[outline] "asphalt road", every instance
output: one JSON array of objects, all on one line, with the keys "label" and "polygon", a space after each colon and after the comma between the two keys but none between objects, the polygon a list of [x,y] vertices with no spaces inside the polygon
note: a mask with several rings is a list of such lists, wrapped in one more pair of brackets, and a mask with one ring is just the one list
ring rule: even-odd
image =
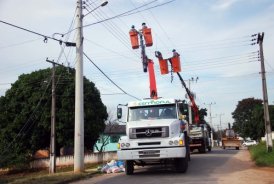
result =
[{"label": "asphalt road", "polygon": [[220,183],[222,176],[228,173],[238,172],[237,164],[243,164],[242,161],[232,158],[243,150],[247,152],[246,148],[240,148],[240,150],[236,150],[235,148],[230,148],[223,150],[219,148],[215,148],[210,152],[203,154],[201,154],[195,151],[191,155],[191,159],[187,172],[183,174],[181,173],[176,173],[174,168],[171,166],[150,166],[140,167],[135,168],[133,175],[127,175],[124,173],[117,173],[107,174],[100,176],[77,182],[77,184],[89,184],[93,183],[106,184],[135,184],[146,183],[150,184],[161,183],[193,183],[191,184],[200,183],[208,183],[212,184],[216,183]]}]

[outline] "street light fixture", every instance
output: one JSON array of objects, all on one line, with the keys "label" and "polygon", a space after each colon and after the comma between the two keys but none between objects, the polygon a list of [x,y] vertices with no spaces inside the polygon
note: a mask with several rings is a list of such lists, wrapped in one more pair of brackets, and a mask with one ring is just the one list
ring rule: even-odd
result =
[{"label": "street light fixture", "polygon": [[103,1],[101,4],[102,7],[108,4],[108,1]]},{"label": "street light fixture", "polygon": [[83,16],[84,18],[86,16],[100,7],[102,7],[108,4],[108,1],[103,1],[99,6],[92,10],[90,12]]}]

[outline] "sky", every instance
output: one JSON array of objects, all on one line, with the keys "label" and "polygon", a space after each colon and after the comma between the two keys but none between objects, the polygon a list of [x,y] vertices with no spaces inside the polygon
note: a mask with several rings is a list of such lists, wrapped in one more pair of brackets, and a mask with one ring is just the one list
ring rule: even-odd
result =
[{"label": "sky", "polygon": [[[146,48],[147,57],[154,61],[154,66],[158,93],[159,97],[168,98],[185,99],[185,92],[177,76],[173,73],[173,80],[171,84],[171,74],[164,75],[160,74],[158,59],[154,55],[154,51],[160,51],[165,59],[172,56],[172,49],[176,49],[181,59],[181,75],[184,80],[193,79],[190,83],[190,88],[196,95],[195,103],[201,108],[208,108],[211,103],[211,111],[213,127],[215,130],[220,123],[223,129],[228,127],[227,122],[233,123],[232,113],[240,100],[252,97],[259,99],[263,98],[262,91],[261,66],[258,58],[259,44],[251,45],[257,37],[250,37],[254,34],[265,32],[263,44],[269,105],[274,104],[274,54],[273,50],[274,36],[274,0],[268,0],[175,0],[109,0],[106,6],[100,7],[84,17],[83,25],[89,25],[83,28],[84,42],[84,53],[112,80],[127,93],[137,98],[141,99],[150,97],[148,73],[143,72],[139,49],[132,50],[128,32],[133,24],[139,30],[144,21],[152,31],[153,46]],[[65,47],[63,51],[59,42],[49,39],[46,44],[43,37],[5,24],[0,21],[0,54],[1,58],[0,77],[0,96],[4,96],[7,89],[17,80],[20,75],[52,67],[50,63],[46,62],[46,58],[65,65],[75,67],[76,50],[71,47]],[[69,30],[76,28],[75,18],[76,0],[0,0],[0,20],[41,34],[65,41],[75,42],[75,30]],[[105,77],[88,59],[84,57],[84,76],[95,83],[96,87],[100,90],[102,102],[110,109],[116,109],[117,104],[125,104],[129,101],[136,101],[130,96],[125,94]],[[101,0],[87,0],[82,14],[86,14],[100,5]],[[97,22],[116,16],[116,17],[100,23]],[[66,34],[62,38],[60,34]],[[205,120],[209,121],[209,115]]]}]

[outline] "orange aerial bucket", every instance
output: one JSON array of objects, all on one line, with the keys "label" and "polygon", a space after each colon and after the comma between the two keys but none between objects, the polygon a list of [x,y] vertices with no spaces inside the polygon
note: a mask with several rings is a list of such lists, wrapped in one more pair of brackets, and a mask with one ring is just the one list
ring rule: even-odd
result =
[{"label": "orange aerial bucket", "polygon": [[131,41],[132,48],[134,49],[138,49],[139,47],[138,36],[138,32],[136,31],[130,31],[129,33]]},{"label": "orange aerial bucket", "polygon": [[149,47],[153,45],[153,42],[151,32],[151,28],[144,28],[143,31],[143,33],[145,41],[146,46]]},{"label": "orange aerial bucket", "polygon": [[169,73],[168,68],[168,64],[166,59],[164,60],[159,60],[160,70],[162,75],[167,74]]},{"label": "orange aerial bucket", "polygon": [[180,57],[174,57],[172,58],[171,59],[172,66],[173,68],[173,72],[175,72],[176,73],[181,71]]}]

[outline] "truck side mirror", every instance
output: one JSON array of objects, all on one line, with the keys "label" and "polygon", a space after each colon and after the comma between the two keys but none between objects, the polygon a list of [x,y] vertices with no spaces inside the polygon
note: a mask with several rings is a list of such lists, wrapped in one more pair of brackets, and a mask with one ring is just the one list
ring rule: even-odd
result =
[{"label": "truck side mirror", "polygon": [[122,108],[117,108],[117,119],[121,119],[122,115]]},{"label": "truck side mirror", "polygon": [[180,113],[183,115],[188,115],[188,104],[186,104],[182,103],[181,105],[180,103]]}]

